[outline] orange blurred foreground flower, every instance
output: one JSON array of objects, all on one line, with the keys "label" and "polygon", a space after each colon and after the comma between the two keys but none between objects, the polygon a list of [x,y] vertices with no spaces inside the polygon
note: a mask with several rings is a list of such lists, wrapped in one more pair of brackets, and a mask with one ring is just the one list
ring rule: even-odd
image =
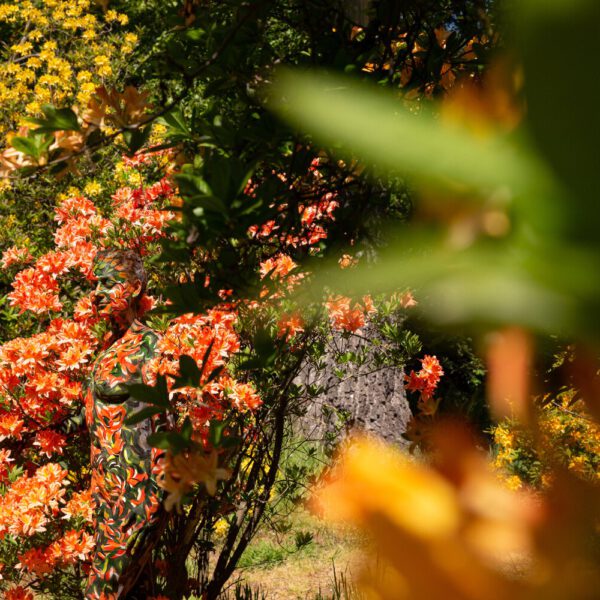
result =
[{"label": "orange blurred foreground flower", "polygon": [[421,463],[380,442],[365,438],[357,438],[342,457],[326,487],[317,494],[316,506],[328,519],[349,521],[366,530],[374,539],[377,556],[377,573],[366,567],[358,583],[367,597],[383,600],[503,600],[524,597],[526,585],[508,576],[501,563],[508,556],[522,555],[532,551],[533,527],[540,515],[539,505],[529,494],[509,492],[497,478],[486,459],[467,443],[464,431],[447,425],[442,443],[436,445],[442,454],[435,458],[433,467]]}]

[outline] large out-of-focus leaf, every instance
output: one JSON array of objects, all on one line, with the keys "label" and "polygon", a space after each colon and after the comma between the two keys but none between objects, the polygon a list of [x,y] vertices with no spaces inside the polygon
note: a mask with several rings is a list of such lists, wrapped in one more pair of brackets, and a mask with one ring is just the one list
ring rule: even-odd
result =
[{"label": "large out-of-focus leaf", "polygon": [[545,254],[537,255],[529,249],[513,244],[503,243],[489,247],[482,243],[463,250],[449,248],[444,240],[417,230],[410,233],[404,230],[380,255],[376,263],[360,265],[354,269],[351,278],[335,261],[318,269],[312,284],[318,289],[326,288],[344,294],[362,294],[368,292],[389,292],[410,288],[417,289],[419,307],[429,319],[448,326],[518,324],[537,331],[567,336],[575,334],[589,338],[599,335],[598,327],[593,327],[593,316],[599,310],[595,281],[589,275],[600,267],[588,254],[572,249],[547,247]]},{"label": "large out-of-focus leaf", "polygon": [[[515,200],[515,235],[498,244],[479,243],[460,251],[451,247],[440,238],[432,238],[414,226],[410,236],[398,231],[395,240],[380,256],[376,265],[362,266],[350,278],[335,265],[320,270],[315,280],[316,288],[327,287],[343,292],[389,291],[411,287],[418,290],[422,308],[432,319],[449,324],[518,324],[548,333],[593,337],[599,334],[598,327],[589,327],[600,308],[598,288],[591,273],[599,272],[598,257],[564,243],[556,223],[574,231],[581,217],[572,215],[573,207],[561,194],[545,164],[530,150],[513,138],[479,138],[466,129],[445,125],[430,114],[415,115],[405,110],[401,101],[389,92],[373,89],[348,79],[326,75],[287,71],[281,74],[271,100],[272,106],[284,118],[322,143],[341,146],[343,152],[358,158],[367,164],[394,172],[403,171],[412,177],[429,182],[462,184],[474,191],[508,189]],[[545,119],[545,126],[552,128],[550,116]]]},{"label": "large out-of-focus leaf", "polygon": [[309,133],[319,142],[332,145],[340,144],[374,166],[396,172],[403,171],[428,180],[435,179],[439,183],[460,183],[476,189],[488,190],[500,186],[508,186],[516,192],[530,191],[540,186],[544,178],[543,169],[532,156],[504,137],[478,137],[467,131],[443,122],[429,114],[415,115],[404,108],[402,102],[390,92],[356,82],[350,78],[316,73],[281,71],[275,84],[270,101],[271,107],[292,124]]},{"label": "large out-of-focus leaf", "polygon": [[600,212],[597,207],[600,190],[600,160],[598,154],[598,139],[600,135],[600,79],[598,75],[598,60],[600,53],[600,2],[596,0],[520,0],[515,6],[520,17],[519,28],[519,40],[524,69],[529,122],[538,146],[572,196],[570,216],[568,225],[572,238],[597,244],[600,239]]}]

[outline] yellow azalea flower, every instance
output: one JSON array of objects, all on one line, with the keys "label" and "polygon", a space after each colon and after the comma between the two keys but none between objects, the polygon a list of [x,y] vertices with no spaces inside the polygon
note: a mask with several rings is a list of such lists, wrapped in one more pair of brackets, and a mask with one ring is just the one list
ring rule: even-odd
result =
[{"label": "yellow azalea flower", "polygon": [[522,488],[523,484],[521,480],[517,475],[515,475],[508,477],[505,481],[506,486],[507,484],[508,489],[515,491]]},{"label": "yellow azalea flower", "polygon": [[218,467],[218,453],[214,449],[208,455],[195,451],[186,451],[176,454],[167,451],[163,472],[158,484],[169,493],[165,503],[166,510],[170,511],[175,507],[180,510],[181,502],[184,495],[190,492],[196,483],[204,483],[208,495],[215,496],[218,481],[227,479],[230,475],[229,470]]},{"label": "yellow azalea flower", "polygon": [[102,186],[98,182],[94,181],[90,181],[85,185],[84,190],[84,194],[90,196],[96,196],[100,194],[103,190]]},{"label": "yellow azalea flower", "polygon": [[228,521],[224,518],[220,518],[215,524],[213,529],[217,537],[223,537],[228,530],[229,526],[229,525]]}]

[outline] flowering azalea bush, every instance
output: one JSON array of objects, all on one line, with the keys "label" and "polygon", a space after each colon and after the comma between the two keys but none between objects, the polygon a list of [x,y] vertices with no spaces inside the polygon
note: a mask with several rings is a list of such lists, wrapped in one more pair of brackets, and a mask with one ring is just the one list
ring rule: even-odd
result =
[{"label": "flowering azalea bush", "polygon": [[506,479],[506,483],[512,488],[518,489],[526,485],[536,487],[550,487],[553,480],[553,472],[557,465],[565,467],[573,474],[593,482],[597,482],[600,462],[600,428],[575,390],[571,389],[561,393],[557,397],[547,396],[539,408],[538,425],[539,429],[534,436],[514,419],[506,419],[495,426],[492,431],[496,448],[495,465]]},{"label": "flowering azalea bush", "polygon": [[[40,590],[50,590],[59,577],[84,571],[93,545],[91,524],[93,511],[89,470],[86,466],[87,438],[81,419],[83,391],[95,356],[107,334],[106,323],[91,302],[93,256],[102,248],[116,245],[137,250],[143,255],[157,254],[157,244],[178,222],[175,211],[179,202],[171,178],[162,177],[153,183],[116,187],[109,202],[98,203],[83,195],[62,197],[55,211],[54,249],[35,257],[26,247],[10,246],[2,255],[3,266],[15,273],[8,301],[19,313],[35,315],[41,330],[31,336],[14,338],[0,346],[0,382],[1,386],[0,439],[3,443],[2,495],[0,499],[0,532],[4,579],[17,583],[24,581]],[[331,297],[310,313],[285,315],[291,296],[311,273],[301,270],[284,248],[300,245],[312,252],[326,234],[326,225],[334,219],[333,210],[322,210],[321,200],[303,204],[299,229],[279,240],[283,248],[259,263],[256,276],[263,284],[257,299],[228,301],[227,291],[221,291],[224,300],[202,314],[183,314],[167,321],[160,316],[152,317],[161,330],[155,356],[146,367],[148,382],[156,385],[163,378],[175,430],[191,425],[190,450],[168,454],[158,483],[168,492],[166,507],[178,509],[202,482],[210,496],[216,493],[216,481],[227,478],[231,473],[217,464],[222,442],[215,439],[214,423],[229,423],[230,431],[249,436],[253,430],[253,414],[264,404],[253,383],[235,378],[231,361],[241,354],[240,318],[248,331],[268,322],[274,338],[280,338],[281,349],[299,342],[301,334],[314,333],[317,321],[323,323],[325,335],[357,333],[378,310],[369,295],[356,302],[344,296]],[[161,165],[162,153],[124,160],[118,175],[121,181],[137,180],[136,173],[148,174],[149,163]],[[139,300],[140,315],[158,305],[156,299],[146,295]],[[117,307],[121,301],[117,285],[110,301]],[[198,375],[190,378],[189,365],[181,360],[192,360]],[[249,240],[256,236],[255,228],[248,229]],[[261,241],[268,247],[267,236]]]},{"label": "flowering azalea bush", "polygon": [[[169,425],[151,438],[154,445],[166,451],[157,481],[167,493],[166,504],[171,511],[161,538],[152,547],[154,597],[218,596],[281,486],[280,459],[293,435],[292,421],[320,392],[317,386],[298,384],[297,374],[308,364],[322,370],[326,352],[332,353],[336,377],[351,379],[361,366],[402,368],[423,352],[418,337],[406,330],[405,321],[416,302],[412,294],[353,294],[327,286],[315,296],[310,289],[325,262],[347,271],[376,262],[382,232],[391,219],[405,220],[411,202],[402,183],[363,178],[361,165],[336,159],[304,142],[272,119],[255,92],[276,61],[302,62],[309,53],[329,57],[331,34],[350,48],[359,72],[413,88],[426,97],[451,85],[453,57],[465,59],[457,71],[477,70],[473,31],[453,39],[446,28],[424,37],[419,24],[411,35],[395,36],[390,46],[360,28],[328,6],[300,16],[283,3],[129,3],[138,40],[126,30],[128,18],[103,3],[51,1],[43,4],[25,1],[0,4],[0,24],[12,42],[5,50],[5,95],[14,107],[3,122],[10,132],[0,156],[0,174],[10,181],[1,241],[5,293],[0,308],[9,318],[2,326],[0,354],[0,434],[1,438],[0,555],[4,588],[9,596],[29,598],[32,590],[78,597],[89,563],[93,513],[88,435],[83,423],[82,393],[95,357],[108,339],[107,323],[90,302],[93,257],[102,248],[133,248],[145,257],[149,272],[148,294],[138,304],[159,336],[156,355],[145,366],[148,383],[132,391]],[[407,376],[424,418],[435,412],[437,384],[447,363],[426,347],[421,369]],[[109,299],[114,306],[125,306],[127,289],[116,286]],[[21,197],[33,209],[30,221],[14,209]],[[224,540],[215,558],[208,561],[217,527]],[[446,57],[431,77],[426,54]],[[365,341],[359,350],[340,351],[338,342]],[[410,70],[392,67],[386,58],[392,50]],[[282,23],[295,30],[292,36],[280,34]],[[18,86],[22,102],[8,90],[9,84]],[[24,38],[15,39],[25,23],[31,24]]]},{"label": "flowering azalea bush", "polygon": [[96,10],[92,0],[77,0],[73,2],[54,0],[41,4],[27,0],[0,3],[0,22],[6,43],[4,48],[0,70],[0,100],[3,106],[0,133],[4,137],[19,126],[23,117],[42,117],[41,107],[46,104],[70,104],[75,100],[84,107],[98,86],[112,82],[137,44],[137,34],[126,30],[129,20],[127,16],[112,9],[103,13]]},{"label": "flowering azalea bush", "polygon": [[[117,188],[104,215],[90,199],[79,195],[62,199],[55,210],[55,249],[34,259],[25,248],[11,247],[2,254],[3,267],[17,271],[8,300],[20,311],[36,314],[43,331],[32,336],[13,339],[0,346],[0,439],[2,446],[0,521],[5,578],[17,581],[34,574],[41,590],[53,580],[48,576],[86,559],[93,547],[90,526],[93,508],[89,487],[89,471],[86,467],[87,435],[81,428],[82,390],[88,378],[96,351],[101,348],[106,329],[101,315],[93,308],[89,291],[93,284],[92,261],[98,249],[117,243],[146,255],[165,232],[166,225],[175,216],[162,208],[177,203],[172,185],[164,178],[148,186]],[[236,316],[231,307],[216,308],[205,315],[184,315],[169,323],[160,340],[155,360],[148,367],[149,378],[168,377],[170,388],[179,374],[180,357],[186,355],[199,363],[210,380],[205,388],[180,386],[171,394],[178,399],[173,405],[180,421],[190,417],[199,441],[206,438],[206,424],[214,417],[222,418],[228,406],[244,412],[260,406],[260,399],[251,385],[236,382],[225,370],[219,377],[214,376],[240,347],[234,327]],[[156,302],[146,295],[140,301],[140,316]],[[110,301],[119,304],[118,294]]]}]

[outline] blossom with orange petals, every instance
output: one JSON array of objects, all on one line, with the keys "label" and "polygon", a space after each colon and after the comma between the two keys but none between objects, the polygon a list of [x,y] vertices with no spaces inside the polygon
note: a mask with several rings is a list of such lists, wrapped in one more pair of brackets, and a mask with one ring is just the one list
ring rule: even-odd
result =
[{"label": "blossom with orange petals", "polygon": [[296,334],[304,331],[304,321],[299,314],[296,313],[291,315],[287,314],[282,315],[279,320],[277,326],[278,328],[277,333],[278,337],[285,337],[287,341],[294,337]]},{"label": "blossom with orange petals", "polygon": [[4,251],[0,260],[1,265],[5,270],[15,264],[24,264],[32,261],[33,259],[27,248],[20,248],[16,246],[12,246]]}]

